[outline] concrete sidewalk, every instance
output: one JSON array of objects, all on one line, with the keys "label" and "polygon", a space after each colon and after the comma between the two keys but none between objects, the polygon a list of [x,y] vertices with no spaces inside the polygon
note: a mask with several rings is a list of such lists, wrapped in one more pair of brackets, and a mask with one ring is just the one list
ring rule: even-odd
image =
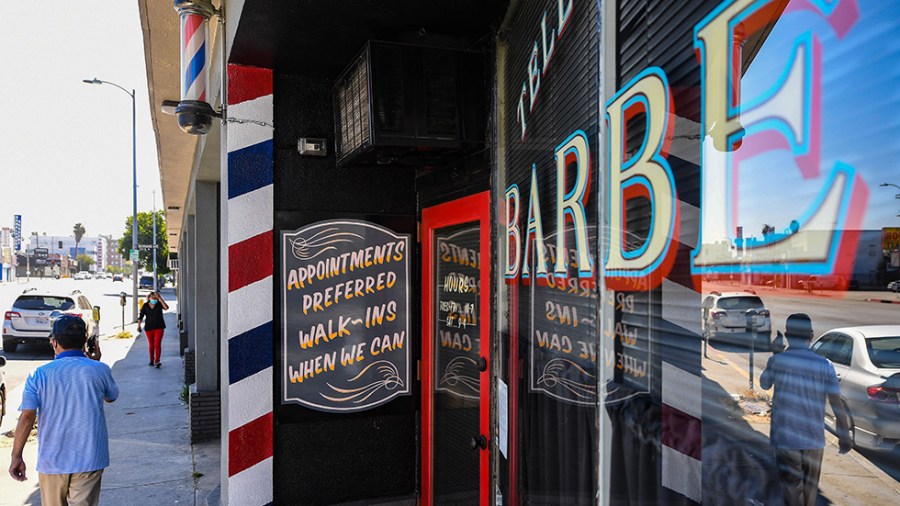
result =
[{"label": "concrete sidewalk", "polygon": [[[758,416],[745,410],[741,412],[732,399],[737,394],[746,392],[749,377],[747,371],[716,350],[710,349],[710,358],[703,360],[704,416],[704,430],[716,432],[720,439],[729,439],[721,446],[731,453],[729,457],[733,459],[739,447],[743,451],[762,455],[772,453],[768,444],[769,428],[769,415]],[[824,453],[822,474],[819,485],[820,503],[831,504],[900,504],[900,482],[868,460],[865,454],[854,449],[845,455],[838,455],[838,438],[825,431],[827,446]],[[774,461],[765,456],[754,461],[766,469],[743,469],[744,473],[758,473],[758,483],[768,490],[756,490],[763,503],[770,503],[778,497],[772,486],[775,482]],[[704,447],[704,462],[717,460],[713,453],[714,449]],[[754,376],[757,391],[771,396],[772,392],[760,389],[758,380],[761,370],[756,370]]]},{"label": "concrete sidewalk", "polygon": [[[180,355],[174,296],[170,289],[162,294],[171,308],[166,314],[166,330],[162,343],[161,369],[149,367],[148,345],[144,336],[128,339],[102,339],[103,362],[112,364],[113,375],[120,388],[120,395],[116,402],[106,405],[106,416],[110,439],[110,466],[104,471],[100,504],[113,506],[174,504],[195,505],[217,504],[219,480],[218,441],[191,446],[189,438],[189,416],[187,404],[181,397],[185,391],[183,362]],[[0,505],[41,505],[36,472],[36,442],[28,442],[25,453],[29,479],[23,483],[14,482],[7,474],[8,457],[3,459],[3,476],[0,480]],[[17,419],[21,385],[9,396],[10,416]],[[128,328],[134,335],[135,326]]]}]

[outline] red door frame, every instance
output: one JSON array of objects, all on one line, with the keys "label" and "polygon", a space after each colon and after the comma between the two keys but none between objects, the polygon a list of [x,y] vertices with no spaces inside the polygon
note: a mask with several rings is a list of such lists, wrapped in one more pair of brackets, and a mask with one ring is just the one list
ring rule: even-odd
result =
[{"label": "red door frame", "polygon": [[487,369],[480,374],[480,432],[488,439],[488,449],[480,451],[480,505],[488,505],[491,437],[490,416],[490,347],[491,341],[490,308],[491,304],[490,277],[491,270],[490,257],[491,248],[490,233],[490,193],[487,191],[424,209],[422,215],[422,353],[422,479],[421,504],[429,506],[433,503],[433,466],[432,435],[434,415],[432,402],[433,382],[433,347],[435,339],[432,334],[434,326],[433,303],[433,266],[431,262],[433,252],[434,230],[453,225],[478,221],[480,228],[480,246],[479,257],[481,296],[480,300],[479,317],[482,324],[480,331],[480,354],[488,363]]}]

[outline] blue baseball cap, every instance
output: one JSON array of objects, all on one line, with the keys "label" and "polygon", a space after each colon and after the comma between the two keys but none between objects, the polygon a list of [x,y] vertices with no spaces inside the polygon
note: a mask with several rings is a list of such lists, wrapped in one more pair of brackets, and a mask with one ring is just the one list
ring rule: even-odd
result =
[{"label": "blue baseball cap", "polygon": [[68,335],[84,337],[87,333],[86,325],[84,321],[81,317],[67,314],[64,314],[55,320],[52,330],[52,336],[57,337],[63,335]]}]

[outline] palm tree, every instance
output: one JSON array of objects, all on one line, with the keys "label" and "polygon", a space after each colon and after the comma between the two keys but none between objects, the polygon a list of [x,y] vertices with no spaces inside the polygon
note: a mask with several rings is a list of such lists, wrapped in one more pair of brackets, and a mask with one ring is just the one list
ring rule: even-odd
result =
[{"label": "palm tree", "polygon": [[[79,244],[86,231],[83,225],[79,222],[80,223],[76,223],[73,229],[73,233],[75,238],[76,247],[75,245],[75,257],[77,258],[79,254],[78,249]],[[80,269],[80,262],[79,264],[79,271]]]}]

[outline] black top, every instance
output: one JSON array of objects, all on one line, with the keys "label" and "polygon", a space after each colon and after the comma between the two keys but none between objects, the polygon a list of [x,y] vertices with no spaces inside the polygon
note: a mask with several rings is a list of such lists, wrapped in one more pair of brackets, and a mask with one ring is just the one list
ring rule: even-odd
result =
[{"label": "black top", "polygon": [[139,320],[145,319],[144,329],[149,330],[162,329],[166,328],[163,315],[163,310],[162,306],[158,301],[155,305],[151,305],[149,302],[145,302],[142,306],[140,311]]}]

